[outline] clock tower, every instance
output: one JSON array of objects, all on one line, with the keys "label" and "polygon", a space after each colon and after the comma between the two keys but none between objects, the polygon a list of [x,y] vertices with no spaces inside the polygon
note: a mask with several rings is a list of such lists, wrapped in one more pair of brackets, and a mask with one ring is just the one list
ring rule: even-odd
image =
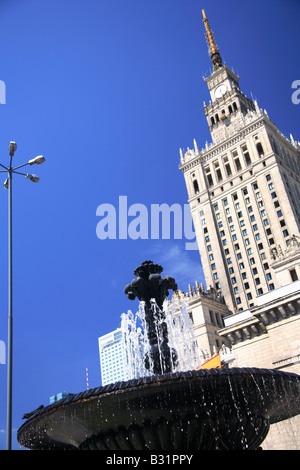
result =
[{"label": "clock tower", "polygon": [[[193,149],[188,148],[186,152],[180,151],[180,169],[184,175],[206,286],[212,287],[222,294],[229,309],[235,312],[251,309],[264,302],[260,296],[283,286],[282,275],[286,275],[286,283],[300,280],[300,258],[294,259],[295,268],[288,255],[300,240],[300,143],[285,138],[269,117],[266,111],[259,108],[258,103],[248,98],[240,89],[238,76],[224,63],[207,19],[203,10],[203,18],[209,54],[213,68],[212,73],[205,79],[210,95],[209,105],[204,104],[204,110],[212,140],[200,151],[195,140]],[[279,253],[278,263],[275,253]]]},{"label": "clock tower", "polygon": [[240,127],[241,120],[249,111],[255,109],[253,102],[242,93],[239,86],[239,77],[223,63],[220,52],[215,40],[214,35],[211,29],[207,18],[203,9],[203,20],[205,27],[209,54],[213,65],[213,72],[209,77],[204,79],[208,86],[211,98],[209,104],[204,103],[204,110],[213,142],[217,142],[227,136],[227,128],[230,126],[237,129]]}]

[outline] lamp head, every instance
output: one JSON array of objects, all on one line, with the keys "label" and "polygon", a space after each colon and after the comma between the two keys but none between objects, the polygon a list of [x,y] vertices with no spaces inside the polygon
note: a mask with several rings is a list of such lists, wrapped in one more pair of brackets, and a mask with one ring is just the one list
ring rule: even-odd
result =
[{"label": "lamp head", "polygon": [[25,177],[29,179],[31,179],[29,180],[36,183],[40,181],[40,179],[37,175],[31,174],[26,174]]},{"label": "lamp head", "polygon": [[12,157],[14,154],[17,148],[17,146],[16,142],[11,141],[9,144],[9,155]]},{"label": "lamp head", "polygon": [[43,164],[41,163],[45,162],[45,158],[41,155],[38,156],[28,161],[30,162],[27,162],[31,165],[36,164]]}]

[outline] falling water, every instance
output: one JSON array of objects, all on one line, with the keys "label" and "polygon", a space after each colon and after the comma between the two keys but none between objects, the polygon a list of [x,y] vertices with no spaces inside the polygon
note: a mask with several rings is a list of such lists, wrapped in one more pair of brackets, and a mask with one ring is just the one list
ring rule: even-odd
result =
[{"label": "falling water", "polygon": [[[155,314],[160,310],[153,299],[151,306],[154,312],[158,349],[163,342],[163,327],[162,322],[166,322],[168,330],[169,347],[177,352],[177,361],[172,363],[172,372],[180,372],[198,369],[201,363],[200,355],[195,336],[191,319],[188,313],[187,305],[185,302],[181,307],[177,304],[170,305],[168,301],[164,302],[163,308],[165,315],[165,319],[160,320],[161,316]],[[128,379],[138,378],[149,375],[153,375],[152,366],[150,362],[150,371],[145,368],[145,358],[150,349],[147,332],[147,325],[145,321],[145,317],[144,302],[140,302],[139,309],[135,315],[130,311],[121,315],[121,325],[124,356],[124,361],[126,365]],[[160,361],[163,366],[163,354],[160,354]]]}]

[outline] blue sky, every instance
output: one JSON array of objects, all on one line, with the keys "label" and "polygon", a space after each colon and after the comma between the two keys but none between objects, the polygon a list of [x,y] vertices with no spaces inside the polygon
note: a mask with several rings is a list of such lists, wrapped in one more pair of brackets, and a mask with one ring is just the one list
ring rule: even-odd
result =
[{"label": "blue sky", "polygon": [[[300,79],[299,48],[299,23],[300,3],[296,0],[254,0],[250,2],[235,0],[81,0],[0,0],[0,78],[6,85],[6,104],[0,106],[0,162],[8,165],[8,142],[14,140],[19,145],[14,158],[16,166],[41,153],[47,162],[34,170],[42,179],[35,185],[21,176],[14,178],[13,194],[14,278],[14,325],[13,436],[14,448],[18,448],[16,431],[22,423],[22,415],[42,404],[47,405],[51,395],[64,391],[76,393],[86,389],[85,366],[89,368],[90,388],[101,385],[97,338],[120,326],[120,315],[129,309],[137,310],[137,302],[129,302],[122,289],[133,277],[133,271],[143,260],[150,259],[164,266],[164,273],[175,277],[181,290],[186,291],[188,282],[204,282],[198,252],[185,250],[185,240],[99,240],[96,235],[96,208],[106,202],[118,208],[119,195],[127,196],[128,204],[140,203],[150,209],[151,204],[187,204],[187,195],[183,176],[179,170],[179,148],[193,147],[194,137],[201,149],[210,138],[203,110],[203,100],[209,101],[209,93],[202,77],[210,73],[211,66],[205,41],[201,10],[205,9],[224,60],[240,77],[240,85],[245,94],[254,96],[283,134],[300,140],[299,125],[300,106],[292,103],[292,81]],[[0,340],[7,341],[7,193],[0,183],[0,324]],[[6,407],[6,365],[0,365],[0,449],[5,449]]]}]

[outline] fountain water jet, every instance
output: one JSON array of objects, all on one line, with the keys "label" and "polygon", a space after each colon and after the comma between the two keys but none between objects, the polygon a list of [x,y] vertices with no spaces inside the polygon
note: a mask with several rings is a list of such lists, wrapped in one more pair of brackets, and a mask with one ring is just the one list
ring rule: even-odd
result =
[{"label": "fountain water jet", "polygon": [[132,301],[137,297],[144,305],[145,335],[148,347],[145,353],[144,365],[150,375],[100,387],[70,396],[46,407],[41,407],[25,415],[26,421],[18,431],[18,440],[21,445],[33,449],[67,449],[132,450],[174,450],[257,449],[266,437],[271,423],[283,420],[300,413],[300,377],[296,374],[280,372],[276,370],[242,368],[178,371],[174,373],[179,363],[178,353],[169,342],[168,322],[164,305],[169,289],[177,290],[175,280],[169,276],[161,278],[162,267],[147,261],[135,270],[136,279],[126,286],[125,292]]}]

